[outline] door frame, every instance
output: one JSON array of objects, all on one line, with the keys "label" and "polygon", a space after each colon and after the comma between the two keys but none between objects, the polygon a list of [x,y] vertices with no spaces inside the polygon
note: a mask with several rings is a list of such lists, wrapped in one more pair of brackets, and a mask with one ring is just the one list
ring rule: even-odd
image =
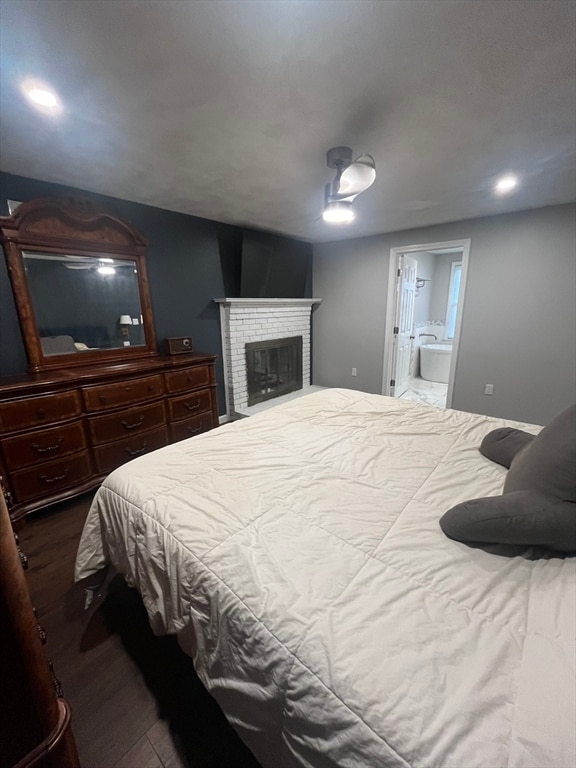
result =
[{"label": "door frame", "polygon": [[471,239],[458,239],[460,240],[443,241],[391,247],[390,251],[386,308],[383,365],[382,394],[389,396],[394,346],[394,321],[396,314],[399,297],[398,284],[399,278],[397,274],[399,258],[401,255],[444,248],[462,248],[462,272],[453,345],[453,352],[451,357],[447,395],[446,408],[451,408],[453,395],[455,373],[460,344],[463,309],[467,285],[470,248],[471,244]]},{"label": "door frame", "polygon": [[[401,345],[400,338],[406,334],[401,329],[402,324],[403,302],[402,298],[405,276],[406,258],[411,259],[412,262],[416,263],[416,270],[414,282],[414,303],[417,295],[417,281],[416,277],[417,269],[417,260],[412,258],[410,254],[400,253],[397,258],[397,270],[395,297],[395,309],[393,321],[394,328],[398,328],[398,334],[393,334],[393,345],[391,357],[390,374],[389,380],[394,380],[394,397],[401,396],[398,371],[399,354]],[[412,328],[408,334],[410,339],[409,344],[409,351],[407,379],[409,380],[410,376],[412,351]],[[412,325],[413,321],[415,305],[413,303],[412,314]],[[392,390],[391,384],[389,389]]]}]

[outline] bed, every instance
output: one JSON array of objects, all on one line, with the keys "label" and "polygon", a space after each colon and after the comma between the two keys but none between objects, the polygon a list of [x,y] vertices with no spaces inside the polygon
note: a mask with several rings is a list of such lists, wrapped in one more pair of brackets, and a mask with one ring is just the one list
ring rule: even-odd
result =
[{"label": "bed", "polygon": [[82,536],[76,566],[76,580],[88,578],[110,563],[140,592],[155,633],[177,633],[181,647],[193,658],[198,675],[264,768],[408,768],[573,768],[576,754],[575,659],[576,574],[574,558],[468,546],[446,538],[437,524],[442,513],[459,501],[501,493],[506,470],[479,455],[478,446],[489,430],[509,424],[537,434],[539,427],[346,390],[335,389],[318,392],[136,459],[110,475],[96,495]]}]

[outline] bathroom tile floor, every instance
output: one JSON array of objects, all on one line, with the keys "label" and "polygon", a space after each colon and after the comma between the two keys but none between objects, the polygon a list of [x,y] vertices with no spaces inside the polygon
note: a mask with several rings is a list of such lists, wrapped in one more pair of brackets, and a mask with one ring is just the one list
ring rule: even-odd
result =
[{"label": "bathroom tile floor", "polygon": [[446,407],[446,401],[448,384],[432,382],[417,377],[410,379],[409,389],[398,398],[444,408]]}]

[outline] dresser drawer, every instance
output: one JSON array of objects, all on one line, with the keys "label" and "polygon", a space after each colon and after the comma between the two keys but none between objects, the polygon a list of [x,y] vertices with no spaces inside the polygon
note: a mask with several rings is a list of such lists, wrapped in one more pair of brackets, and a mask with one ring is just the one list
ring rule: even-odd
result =
[{"label": "dresser drawer", "polygon": [[11,481],[16,502],[21,502],[52,493],[56,493],[63,488],[76,485],[84,480],[89,479],[92,474],[89,457],[86,451],[45,463],[31,468],[12,472]]},{"label": "dresser drawer", "polygon": [[166,390],[168,394],[175,394],[188,391],[195,388],[204,387],[208,386],[211,382],[211,368],[206,365],[165,373]]},{"label": "dresser drawer", "polygon": [[163,402],[157,402],[126,410],[118,411],[111,414],[90,417],[88,421],[90,433],[93,445],[102,444],[160,427],[165,424],[165,411]]},{"label": "dresser drawer", "polygon": [[0,403],[0,426],[3,433],[24,428],[29,428],[45,424],[51,425],[57,422],[72,418],[81,413],[81,402],[77,391],[69,391],[56,394],[27,398]]},{"label": "dresser drawer", "polygon": [[6,466],[11,470],[15,470],[75,453],[87,448],[82,422],[76,421],[71,423],[32,432],[2,440],[2,449]]},{"label": "dresser drawer", "polygon": [[207,413],[192,418],[175,422],[170,427],[171,441],[175,442],[186,439],[210,430],[214,427],[212,413]]},{"label": "dresser drawer", "polygon": [[168,413],[170,421],[175,421],[187,418],[202,413],[212,411],[212,394],[211,390],[200,390],[181,397],[176,397],[168,399]]},{"label": "dresser drawer", "polygon": [[117,467],[139,456],[167,445],[168,441],[166,428],[163,427],[155,430],[137,435],[103,446],[98,447],[94,449],[97,473],[109,473]]},{"label": "dresser drawer", "polygon": [[127,380],[123,382],[87,387],[82,390],[87,411],[100,411],[123,405],[128,405],[163,395],[162,375],[155,375],[142,378]]}]

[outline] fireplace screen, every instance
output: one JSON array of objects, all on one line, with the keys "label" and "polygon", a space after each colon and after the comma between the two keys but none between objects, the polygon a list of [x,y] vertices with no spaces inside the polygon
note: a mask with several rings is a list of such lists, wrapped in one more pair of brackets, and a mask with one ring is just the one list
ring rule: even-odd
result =
[{"label": "fireplace screen", "polygon": [[302,389],[302,336],[248,343],[245,345],[248,388],[248,406],[294,391]]}]

